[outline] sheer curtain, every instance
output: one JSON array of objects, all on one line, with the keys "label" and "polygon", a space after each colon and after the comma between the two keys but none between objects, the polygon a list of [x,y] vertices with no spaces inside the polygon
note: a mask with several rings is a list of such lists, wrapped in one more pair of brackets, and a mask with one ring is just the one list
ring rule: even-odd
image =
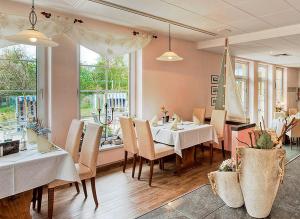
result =
[{"label": "sheer curtain", "polygon": [[[53,16],[49,19],[39,19],[37,25],[37,29],[50,37],[63,34],[69,37],[77,43],[95,52],[107,57],[129,53],[145,47],[150,42],[152,38],[151,34],[146,33],[134,36],[130,33],[119,34],[115,34],[106,30],[106,31],[99,28],[99,30],[94,30],[89,28],[83,23],[74,23],[74,18],[71,18],[59,16]],[[6,40],[5,41],[5,36],[12,35],[22,30],[29,28],[28,18],[0,13],[0,48],[15,44]]]}]

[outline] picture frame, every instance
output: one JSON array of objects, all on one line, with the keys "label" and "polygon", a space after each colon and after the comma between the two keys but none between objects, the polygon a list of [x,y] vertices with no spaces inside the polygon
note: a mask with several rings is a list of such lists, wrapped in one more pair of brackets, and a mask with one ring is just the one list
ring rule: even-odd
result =
[{"label": "picture frame", "polygon": [[213,96],[215,97],[211,97],[211,106],[215,106],[217,98],[218,97]]},{"label": "picture frame", "polygon": [[211,84],[218,84],[219,79],[219,75],[211,75]]},{"label": "picture frame", "polygon": [[211,86],[211,95],[217,95],[218,91],[218,86]]}]

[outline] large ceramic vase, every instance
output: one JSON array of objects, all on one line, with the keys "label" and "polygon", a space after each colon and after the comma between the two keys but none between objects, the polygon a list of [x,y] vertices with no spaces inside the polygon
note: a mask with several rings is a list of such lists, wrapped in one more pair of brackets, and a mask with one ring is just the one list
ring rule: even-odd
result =
[{"label": "large ceramic vase", "polygon": [[238,179],[238,175],[237,172],[227,172],[215,171],[208,174],[208,177],[214,193],[215,194],[219,195],[220,198],[224,201],[226,205],[232,208],[238,208],[244,205],[244,201],[242,193]]},{"label": "large ceramic vase", "polygon": [[284,173],[285,158],[285,154],[286,154],[284,149],[271,149],[267,150],[265,149],[243,148],[238,148],[237,152],[240,159],[240,164],[238,168],[240,183],[241,188],[245,203],[245,206],[249,215],[256,218],[265,218],[270,214],[272,207],[274,201],[280,184],[283,179]]}]

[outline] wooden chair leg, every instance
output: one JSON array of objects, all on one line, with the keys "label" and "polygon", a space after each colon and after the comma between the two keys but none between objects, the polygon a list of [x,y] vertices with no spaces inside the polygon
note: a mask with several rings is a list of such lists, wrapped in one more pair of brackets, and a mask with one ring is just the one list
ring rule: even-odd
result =
[{"label": "wooden chair leg", "polygon": [[35,209],[37,198],[37,188],[35,188],[33,189],[32,202],[32,208]]},{"label": "wooden chair leg", "polygon": [[150,162],[150,173],[149,182],[149,186],[151,186],[153,173],[154,162],[152,159]]},{"label": "wooden chair leg", "polygon": [[226,158],[224,146],[224,140],[222,140],[221,145],[222,145],[222,149],[223,159],[225,159]]},{"label": "wooden chair leg", "polygon": [[98,207],[98,203],[96,191],[95,178],[94,176],[92,179],[91,177],[91,185],[93,197],[96,207],[97,208]]},{"label": "wooden chair leg", "polygon": [[159,159],[159,169],[162,170],[162,161],[163,160]]},{"label": "wooden chair leg", "polygon": [[78,195],[80,192],[79,186],[78,182],[75,182],[75,185],[77,193]]},{"label": "wooden chair leg", "polygon": [[290,137],[290,146],[292,150],[292,143],[293,139],[294,138]]},{"label": "wooden chair leg", "polygon": [[37,192],[37,202],[38,200],[37,205],[37,212],[40,213],[41,209],[42,198],[43,190],[43,186],[39,186],[41,187],[38,187]]},{"label": "wooden chair leg", "polygon": [[164,160],[165,159],[161,158],[161,163],[163,172],[165,170],[164,165]]},{"label": "wooden chair leg", "polygon": [[212,164],[213,158],[213,145],[214,144],[210,143],[210,164]]},{"label": "wooden chair leg", "polygon": [[48,219],[52,219],[53,215],[54,198],[54,188],[50,188],[49,190],[48,188]]},{"label": "wooden chair leg", "polygon": [[140,180],[142,168],[143,163],[143,159],[140,155],[139,169],[138,178],[138,180]]},{"label": "wooden chair leg", "polygon": [[201,148],[203,153],[204,153],[204,144],[201,144]]},{"label": "wooden chair leg", "polygon": [[133,163],[132,174],[132,178],[134,178],[136,165],[137,157],[136,153],[135,155],[134,153],[133,159]]},{"label": "wooden chair leg", "polygon": [[129,152],[125,151],[124,156],[124,162],[123,169],[123,173],[125,173],[126,166],[127,164],[128,153]]},{"label": "wooden chair leg", "polygon": [[85,197],[86,200],[87,197],[87,193],[85,180],[81,180],[84,193]]}]

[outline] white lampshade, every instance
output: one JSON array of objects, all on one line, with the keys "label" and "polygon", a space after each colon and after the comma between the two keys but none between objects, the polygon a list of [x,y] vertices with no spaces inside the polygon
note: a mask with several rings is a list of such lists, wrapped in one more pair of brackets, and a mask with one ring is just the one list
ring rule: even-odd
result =
[{"label": "white lampshade", "polygon": [[179,61],[183,60],[183,58],[179,56],[175,53],[171,51],[168,51],[164,53],[160,56],[156,58],[156,60],[161,61]]},{"label": "white lampshade", "polygon": [[33,29],[28,29],[30,30],[24,30],[14,35],[4,37],[6,39],[13,42],[23,44],[35,45],[49,47],[54,47],[58,46],[58,43],[55,42],[50,39],[42,33],[38,31]]}]

